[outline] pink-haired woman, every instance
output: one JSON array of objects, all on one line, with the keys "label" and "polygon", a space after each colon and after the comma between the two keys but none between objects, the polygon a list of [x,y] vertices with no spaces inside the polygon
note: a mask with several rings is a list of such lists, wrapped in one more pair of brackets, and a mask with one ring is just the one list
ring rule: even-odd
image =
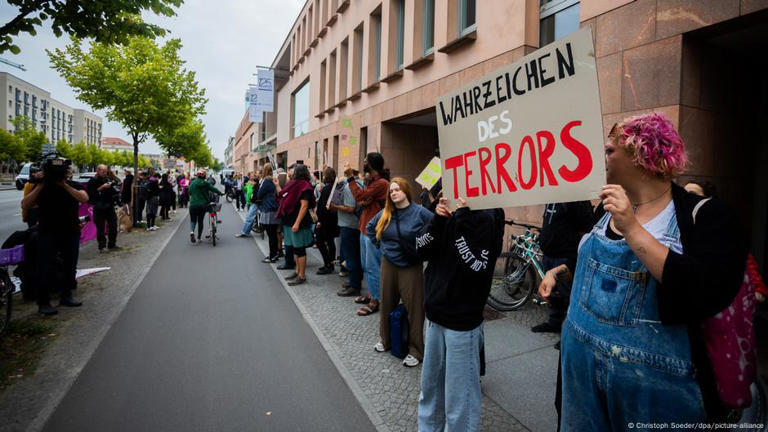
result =
[{"label": "pink-haired woman", "polygon": [[562,414],[561,431],[606,431],[627,430],[639,423],[695,423],[720,417],[722,412],[701,333],[701,322],[729,306],[739,290],[745,267],[746,245],[737,220],[724,204],[715,200],[700,203],[702,198],[689,193],[671,181],[685,170],[687,161],[684,144],[671,122],[661,115],[653,113],[629,118],[612,127],[605,146],[608,185],[603,187],[595,226],[581,241],[575,270],[561,266],[547,272],[539,291],[546,299],[559,276],[568,278],[573,270],[573,287],[567,321],[562,330]]}]

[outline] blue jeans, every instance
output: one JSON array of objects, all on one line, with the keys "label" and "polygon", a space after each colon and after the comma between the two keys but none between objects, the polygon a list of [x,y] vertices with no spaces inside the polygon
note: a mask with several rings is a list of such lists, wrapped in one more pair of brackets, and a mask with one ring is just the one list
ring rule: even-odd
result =
[{"label": "blue jeans", "polygon": [[341,252],[342,262],[346,261],[346,267],[349,273],[349,284],[352,289],[359,290],[361,289],[363,275],[362,270],[360,246],[361,246],[360,237],[360,232],[356,228],[340,227]]},{"label": "blue jeans", "polygon": [[381,253],[380,249],[375,246],[368,236],[361,233],[360,238],[360,245],[361,261],[368,286],[369,294],[373,300],[380,300],[380,279]]},{"label": "blue jeans", "polygon": [[418,431],[426,432],[478,431],[480,426],[482,397],[480,382],[480,348],[482,344],[482,324],[470,331],[455,331],[428,321],[426,330],[425,353],[421,376],[421,389],[418,408]]},{"label": "blue jeans", "polygon": [[[702,396],[696,379],[687,327],[683,325],[663,325],[659,317],[657,292],[659,285],[624,240],[610,240],[601,233],[608,219],[607,215],[595,226],[579,252],[568,315],[562,331],[562,409],[561,428],[563,432],[578,431],[629,430],[629,423],[697,423],[705,420]],[[680,235],[674,216],[660,242],[670,247]]]},{"label": "blue jeans", "polygon": [[256,219],[257,213],[258,208],[256,204],[251,204],[247,215],[244,224],[241,234],[245,235],[249,235]]}]

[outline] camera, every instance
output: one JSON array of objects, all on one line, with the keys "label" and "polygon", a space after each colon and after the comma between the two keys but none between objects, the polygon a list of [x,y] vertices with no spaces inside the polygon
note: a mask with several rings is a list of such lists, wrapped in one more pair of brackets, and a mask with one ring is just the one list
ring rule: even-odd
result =
[{"label": "camera", "polygon": [[80,223],[85,223],[91,221],[91,219],[90,215],[83,215],[85,216],[81,216],[78,218]]},{"label": "camera", "polygon": [[57,153],[46,154],[41,160],[41,163],[44,175],[44,180],[47,182],[59,182],[65,179],[67,175],[67,171],[71,165],[71,161],[61,156]]}]

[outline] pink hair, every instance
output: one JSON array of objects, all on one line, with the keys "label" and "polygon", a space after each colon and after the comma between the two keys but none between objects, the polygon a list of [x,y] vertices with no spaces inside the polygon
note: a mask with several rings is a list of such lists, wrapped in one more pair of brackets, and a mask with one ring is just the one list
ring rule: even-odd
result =
[{"label": "pink hair", "polygon": [[627,118],[619,123],[614,130],[621,133],[619,138],[624,144],[628,152],[633,155],[633,160],[636,165],[654,174],[667,179],[675,178],[684,172],[688,164],[688,160],[685,149],[685,144],[670,120],[658,113],[650,113]]}]

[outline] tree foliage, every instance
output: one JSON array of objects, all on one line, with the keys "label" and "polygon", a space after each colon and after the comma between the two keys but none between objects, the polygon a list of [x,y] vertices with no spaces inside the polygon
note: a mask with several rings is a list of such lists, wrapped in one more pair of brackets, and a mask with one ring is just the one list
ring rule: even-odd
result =
[{"label": "tree foliage", "polygon": [[23,163],[26,159],[26,149],[23,142],[15,135],[3,129],[0,129],[0,163],[4,164],[8,162],[19,164]]},{"label": "tree foliage", "polygon": [[44,132],[40,131],[37,131],[31,119],[26,116],[16,116],[11,120],[15,128],[14,133],[23,144],[25,151],[25,156],[27,161],[38,161],[42,155],[42,146],[48,142]]},{"label": "tree foliage", "polygon": [[56,144],[56,152],[62,156],[71,160],[72,156],[73,147],[64,139],[60,139]]},{"label": "tree foliage", "polygon": [[91,161],[91,156],[85,143],[82,141],[72,146],[71,157],[72,162],[76,165],[82,170],[85,166],[90,165]]},{"label": "tree foliage", "polygon": [[193,72],[184,68],[185,62],[177,55],[182,43],[177,39],[171,39],[161,46],[148,37],[129,37],[125,45],[113,45],[96,42],[92,44],[89,51],[84,51],[81,40],[73,38],[72,43],[62,50],[47,51],[53,66],[74,90],[78,99],[97,109],[105,110],[107,119],[120,123],[132,137],[134,148],[134,169],[139,165],[138,145],[151,135],[158,135],[184,127],[189,120],[203,114],[206,101],[204,89],[200,89]]},{"label": "tree foliage", "polygon": [[163,16],[176,16],[176,9],[182,4],[183,0],[46,0],[6,0],[8,4],[17,8],[16,15],[0,27],[0,54],[8,50],[17,55],[21,49],[13,42],[20,32],[36,35],[36,27],[42,26],[44,22],[49,22],[54,33],[58,37],[65,33],[80,38],[92,38],[99,42],[112,44],[117,43],[125,43],[132,36],[143,36],[152,38],[166,35],[166,30],[156,25],[143,22],[141,18],[142,13],[149,12]]}]

